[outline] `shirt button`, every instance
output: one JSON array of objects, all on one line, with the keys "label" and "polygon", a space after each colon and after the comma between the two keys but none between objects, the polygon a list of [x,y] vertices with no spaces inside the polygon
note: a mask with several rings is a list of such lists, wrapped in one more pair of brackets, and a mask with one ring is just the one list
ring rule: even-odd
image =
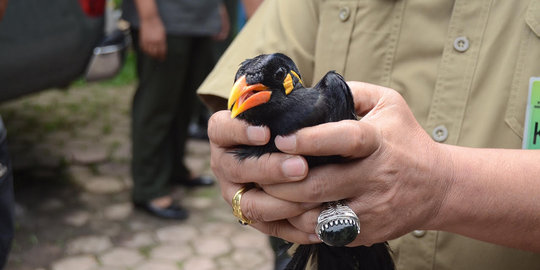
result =
[{"label": "shirt button", "polygon": [[425,236],[427,232],[424,230],[414,230],[412,233],[412,235],[418,238],[420,238],[424,236],[424,234]]},{"label": "shirt button", "polygon": [[432,133],[432,137],[435,141],[440,142],[441,142],[445,141],[448,137],[448,132],[447,128],[443,125],[442,125],[435,127]]},{"label": "shirt button", "polygon": [[470,44],[468,38],[464,36],[463,36],[456,38],[454,41],[454,49],[459,52],[464,52],[468,50]]},{"label": "shirt button", "polygon": [[350,15],[350,11],[349,7],[342,7],[339,12],[339,19],[343,22],[347,21]]}]

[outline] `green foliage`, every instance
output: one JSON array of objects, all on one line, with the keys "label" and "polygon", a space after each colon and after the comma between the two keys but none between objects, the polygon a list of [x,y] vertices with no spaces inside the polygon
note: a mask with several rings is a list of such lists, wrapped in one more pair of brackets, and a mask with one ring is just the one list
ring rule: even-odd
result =
[{"label": "green foliage", "polygon": [[121,8],[122,0],[112,0],[113,5],[115,9],[119,9]]}]

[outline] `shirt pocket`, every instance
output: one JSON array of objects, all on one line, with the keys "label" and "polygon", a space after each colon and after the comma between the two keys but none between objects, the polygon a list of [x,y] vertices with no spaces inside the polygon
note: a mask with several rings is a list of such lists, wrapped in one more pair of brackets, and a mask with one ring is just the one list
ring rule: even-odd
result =
[{"label": "shirt pocket", "polygon": [[324,1],[320,9],[319,22],[317,37],[315,69],[314,79],[317,80],[330,70],[335,70],[345,76],[346,80],[359,80],[380,84],[385,66],[379,64],[387,57],[386,53],[393,44],[388,41],[393,29],[392,27],[397,19],[395,14],[400,12],[401,4],[396,7],[396,1],[364,0],[341,0],[339,1]]},{"label": "shirt pocket", "polygon": [[521,37],[519,52],[509,98],[505,115],[505,121],[513,131],[517,135],[522,138],[523,136],[526,108],[527,101],[528,97],[529,81],[531,77],[540,77],[540,0],[534,0],[530,2],[525,15],[525,22],[526,26]]}]

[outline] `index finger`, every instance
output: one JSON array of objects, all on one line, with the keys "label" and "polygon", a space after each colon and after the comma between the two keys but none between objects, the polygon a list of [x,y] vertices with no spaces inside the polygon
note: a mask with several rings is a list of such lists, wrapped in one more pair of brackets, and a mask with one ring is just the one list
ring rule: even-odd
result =
[{"label": "index finger", "polygon": [[276,147],[280,150],[286,153],[313,156],[331,156],[335,155],[354,158],[365,157],[371,154],[377,150],[381,143],[381,136],[376,128],[370,124],[361,121],[351,120],[343,120],[343,121],[327,123],[311,127],[304,128],[291,135],[285,137],[277,136],[275,140]]},{"label": "index finger", "polygon": [[231,147],[239,145],[263,145],[269,142],[270,136],[270,132],[267,127],[257,126],[252,126],[244,121],[236,119],[231,119],[229,110],[223,110],[215,113],[210,118],[208,124],[208,135],[211,142],[221,147]]}]

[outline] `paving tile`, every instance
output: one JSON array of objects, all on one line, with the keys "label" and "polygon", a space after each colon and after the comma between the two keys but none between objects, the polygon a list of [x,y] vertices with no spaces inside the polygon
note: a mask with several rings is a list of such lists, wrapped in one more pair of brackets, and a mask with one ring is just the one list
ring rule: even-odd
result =
[{"label": "paving tile", "polygon": [[92,172],[88,166],[78,165],[72,165],[67,168],[67,172],[70,178],[76,183],[82,186],[87,182],[94,176]]},{"label": "paving tile", "polygon": [[258,269],[258,266],[262,265],[266,263],[266,261],[263,255],[257,250],[255,249],[244,248],[240,249],[236,249],[234,253],[232,254],[232,258],[237,264],[242,266],[245,269]]},{"label": "paving tile", "polygon": [[100,164],[97,167],[97,171],[98,171],[100,175],[114,176],[119,177],[124,177],[128,175],[130,175],[130,167],[129,163],[125,162],[108,162]]},{"label": "paving tile", "polygon": [[248,248],[267,249],[269,246],[269,240],[268,236],[250,227],[246,227],[246,230],[237,231],[231,236],[231,241],[235,248]]},{"label": "paving tile", "polygon": [[64,152],[66,156],[70,161],[81,164],[92,164],[102,162],[106,160],[108,156],[108,152],[106,146],[100,144],[96,144],[85,141],[79,138],[75,141],[69,141],[64,148]]},{"label": "paving tile", "polygon": [[160,242],[165,243],[184,244],[198,236],[199,233],[194,226],[185,224],[185,225],[168,226],[157,230],[156,234]]},{"label": "paving tile", "polygon": [[133,267],[140,263],[144,260],[144,257],[136,250],[125,248],[115,248],[108,251],[99,257],[101,264],[105,266],[118,267]]},{"label": "paving tile", "polygon": [[84,183],[84,189],[92,193],[101,194],[108,194],[117,193],[122,191],[126,188],[121,180],[116,177],[104,176],[94,176]]},{"label": "paving tile", "polygon": [[156,260],[149,260],[145,262],[144,262],[133,268],[133,270],[180,270],[179,265],[175,262],[171,262]]},{"label": "paving tile", "polygon": [[192,209],[197,209],[198,211],[207,209],[213,206],[213,201],[211,198],[199,197],[195,197],[193,198],[188,198],[190,199],[184,201],[184,205],[189,208]]},{"label": "paving tile", "polygon": [[183,270],[213,270],[218,269],[216,264],[211,258],[205,257],[195,257],[188,259],[183,265]]},{"label": "paving tile", "polygon": [[201,224],[200,228],[201,232],[206,235],[222,236],[231,237],[237,230],[243,231],[244,227],[237,222],[235,223],[230,223],[221,221],[219,222],[214,221],[212,222],[206,222],[202,224]]},{"label": "paving tile", "polygon": [[209,257],[216,257],[222,255],[231,251],[231,246],[226,238],[224,237],[215,236],[211,235],[206,235],[208,236],[203,236],[196,239],[192,242],[198,255]]},{"label": "paving tile", "polygon": [[43,211],[58,211],[63,208],[65,207],[64,201],[63,203],[62,200],[55,198],[48,198],[42,202],[40,206],[40,209]]},{"label": "paving tile", "polygon": [[64,219],[63,219],[66,224],[77,227],[80,227],[86,224],[90,218],[90,213],[87,211],[77,211],[69,213],[66,217],[65,215]]},{"label": "paving tile", "polygon": [[154,237],[153,233],[147,232],[134,232],[130,238],[120,243],[123,247],[124,246],[132,248],[138,248],[151,246],[155,245],[156,241]]},{"label": "paving tile", "polygon": [[127,202],[122,203],[114,204],[107,206],[104,210],[104,215],[106,219],[119,221],[117,220],[123,220],[129,217],[133,211],[133,207],[131,203]]},{"label": "paving tile", "polygon": [[112,243],[108,237],[104,236],[82,236],[84,237],[79,237],[72,240],[67,244],[67,251],[66,249],[67,254],[77,254],[84,253],[97,254],[102,252],[112,247]]},{"label": "paving tile", "polygon": [[193,256],[193,249],[188,245],[176,246],[178,245],[159,245],[152,249],[150,254],[150,258],[169,261],[173,261],[177,262],[182,261],[189,257]]},{"label": "paving tile", "polygon": [[82,270],[90,270],[98,266],[96,259],[92,256],[86,255],[84,256],[79,256],[67,257],[53,263],[51,269],[54,270],[75,270],[73,269]]}]

